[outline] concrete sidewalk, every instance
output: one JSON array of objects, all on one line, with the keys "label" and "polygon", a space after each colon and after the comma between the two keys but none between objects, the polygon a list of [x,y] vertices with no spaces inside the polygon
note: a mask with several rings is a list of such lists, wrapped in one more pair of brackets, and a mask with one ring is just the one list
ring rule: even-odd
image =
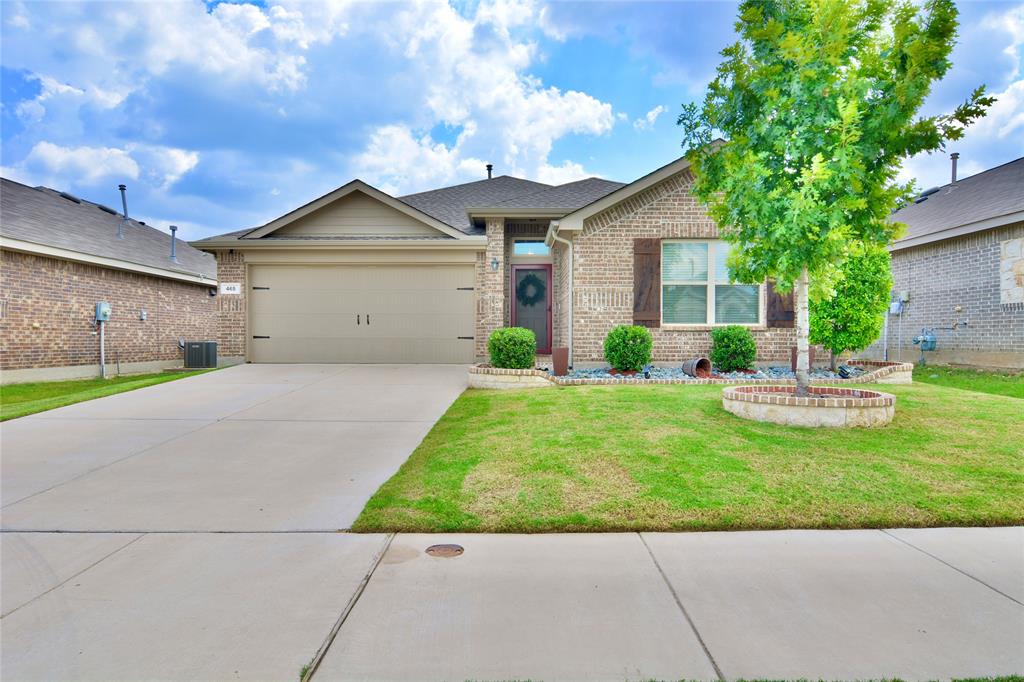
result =
[{"label": "concrete sidewalk", "polygon": [[[1024,673],[1024,528],[878,531],[792,531],[745,533],[385,536],[338,533],[3,533],[3,679],[8,680],[298,680],[301,668],[325,648],[313,680],[649,680],[764,678],[855,679],[893,677],[916,680]],[[462,544],[466,553],[452,559],[425,555],[428,545],[447,542]]]}]

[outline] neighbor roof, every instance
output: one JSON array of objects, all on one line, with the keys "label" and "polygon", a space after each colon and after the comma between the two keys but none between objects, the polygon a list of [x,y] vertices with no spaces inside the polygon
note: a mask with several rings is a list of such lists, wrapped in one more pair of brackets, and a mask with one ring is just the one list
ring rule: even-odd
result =
[{"label": "neighbor roof", "polygon": [[889,219],[906,224],[906,234],[891,247],[896,250],[988,229],[1015,222],[1024,221],[1024,157],[943,186],[893,213]]},{"label": "neighbor roof", "polygon": [[[118,226],[124,217],[113,209],[44,187],[31,187],[2,177],[0,181],[0,237],[7,248],[44,253],[39,247],[46,248],[51,255],[75,260],[74,253],[89,257],[81,260],[124,269],[145,271],[155,275],[190,280],[202,279],[213,283],[216,279],[216,262],[212,256],[191,247],[181,239],[177,239],[176,250],[177,263],[170,260],[170,234],[130,219],[124,224],[123,239],[118,238]],[[36,245],[32,248],[19,248],[19,245]]]}]

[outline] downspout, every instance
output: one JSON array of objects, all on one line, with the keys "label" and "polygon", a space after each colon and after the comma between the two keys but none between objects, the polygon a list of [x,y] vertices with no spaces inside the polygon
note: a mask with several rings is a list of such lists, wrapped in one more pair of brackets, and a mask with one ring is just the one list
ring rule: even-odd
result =
[{"label": "downspout", "polygon": [[569,270],[568,279],[568,323],[567,327],[568,337],[567,343],[568,351],[568,365],[571,369],[574,365],[573,340],[573,324],[574,320],[573,313],[574,290],[573,286],[574,276],[574,258],[573,245],[572,241],[558,236],[557,232],[559,224],[558,221],[551,221],[548,230],[548,235],[552,240],[564,244],[568,250],[568,266]]}]

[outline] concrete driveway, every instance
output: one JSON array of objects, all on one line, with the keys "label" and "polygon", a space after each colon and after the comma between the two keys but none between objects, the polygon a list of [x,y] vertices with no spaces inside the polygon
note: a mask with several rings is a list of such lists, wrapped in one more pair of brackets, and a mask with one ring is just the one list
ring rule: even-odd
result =
[{"label": "concrete driveway", "polygon": [[465,386],[466,368],[440,365],[402,366],[335,365],[245,365],[50,411],[3,424],[3,529],[108,532],[197,531],[331,531],[348,528],[370,497],[398,468]]},{"label": "concrete driveway", "polygon": [[2,425],[0,583],[3,679],[12,680],[255,679],[296,680],[382,553],[387,536],[338,533],[350,526],[368,499],[399,467],[465,386],[466,369],[452,366],[244,365],[6,422]]}]

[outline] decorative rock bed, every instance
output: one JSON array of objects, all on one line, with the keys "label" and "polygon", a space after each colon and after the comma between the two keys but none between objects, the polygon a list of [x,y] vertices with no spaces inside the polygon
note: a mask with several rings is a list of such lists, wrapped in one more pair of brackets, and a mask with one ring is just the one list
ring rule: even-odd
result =
[{"label": "decorative rock bed", "polygon": [[[469,367],[469,386],[475,388],[505,389],[516,388],[537,388],[561,386],[604,385],[723,384],[792,385],[796,383],[789,373],[784,373],[775,368],[761,371],[757,374],[736,374],[707,378],[697,378],[686,375],[676,368],[653,368],[649,379],[640,374],[633,376],[613,376],[603,369],[587,370],[575,370],[574,374],[561,377],[553,376],[548,370],[534,369],[504,369],[481,365]],[[843,385],[869,383],[909,384],[912,380],[913,365],[907,363],[855,360],[845,364],[862,372],[845,380],[823,370],[812,370],[811,381],[818,385]]]},{"label": "decorative rock bed", "polygon": [[795,397],[795,386],[777,386],[738,386],[726,388],[723,392],[723,406],[725,410],[744,418],[794,426],[823,427],[872,427],[883,426],[891,422],[895,411],[895,396],[877,391],[839,387],[813,386],[809,388],[812,395],[808,397]]}]

